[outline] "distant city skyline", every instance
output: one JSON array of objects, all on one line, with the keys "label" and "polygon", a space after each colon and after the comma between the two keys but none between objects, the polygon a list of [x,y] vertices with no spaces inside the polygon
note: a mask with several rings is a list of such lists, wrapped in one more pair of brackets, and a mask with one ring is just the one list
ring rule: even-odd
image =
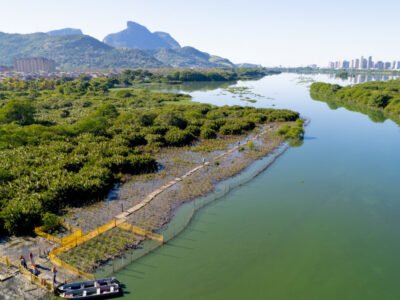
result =
[{"label": "distant city skyline", "polygon": [[249,62],[269,66],[305,66],[311,64],[325,65],[332,57],[355,57],[367,50],[373,57],[396,57],[400,52],[400,40],[396,39],[400,1],[382,0],[378,4],[373,0],[329,1],[306,0],[302,1],[288,0],[275,1],[269,0],[250,0],[246,1],[230,0],[216,1],[212,0],[194,1],[172,0],[167,1],[155,0],[142,1],[136,0],[42,0],[38,1],[18,0],[2,0],[1,6],[0,31],[18,33],[44,32],[65,27],[80,28],[85,33],[101,40],[109,33],[124,30],[126,21],[133,20],[146,26],[152,31],[163,31],[168,32],[184,45],[190,45],[204,51],[228,58],[237,63]]},{"label": "distant city skyline", "polygon": [[347,59],[335,61],[330,61],[328,64],[328,68],[333,69],[346,69],[365,70],[369,69],[382,70],[400,70],[400,60],[379,60],[375,61],[371,55],[367,57],[361,56],[359,58],[355,58],[347,60]]}]

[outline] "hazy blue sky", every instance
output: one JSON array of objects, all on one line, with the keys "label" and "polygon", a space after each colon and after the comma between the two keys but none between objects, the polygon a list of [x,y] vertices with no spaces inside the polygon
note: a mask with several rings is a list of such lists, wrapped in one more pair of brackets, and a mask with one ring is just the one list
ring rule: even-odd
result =
[{"label": "hazy blue sky", "polygon": [[400,42],[399,33],[400,1],[390,0],[373,1],[367,0],[337,0],[333,1],[315,0],[248,0],[244,1],[228,0],[96,0],[0,0],[0,31],[19,33],[26,33],[50,30],[65,27],[81,28],[85,33],[101,39],[107,34],[125,29],[126,20],[134,20],[146,26],[152,31],[159,30],[169,32],[183,45],[190,45],[208,52],[229,58],[235,62],[248,62],[261,63],[268,66],[279,65],[303,65],[313,63],[326,65],[329,60],[371,55],[386,60],[400,60]]}]

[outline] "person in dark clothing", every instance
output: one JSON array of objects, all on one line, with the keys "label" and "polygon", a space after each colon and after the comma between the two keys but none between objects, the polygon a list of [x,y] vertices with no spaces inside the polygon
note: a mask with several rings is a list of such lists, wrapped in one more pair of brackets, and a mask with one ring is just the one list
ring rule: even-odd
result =
[{"label": "person in dark clothing", "polygon": [[28,255],[30,256],[30,261],[31,265],[35,265],[32,252]]},{"label": "person in dark clothing", "polygon": [[25,259],[24,256],[23,257],[21,254],[20,259],[21,266],[25,268],[26,270],[27,268],[27,264]]},{"label": "person in dark clothing", "polygon": [[57,272],[57,270],[55,266],[53,266],[51,272],[52,270],[53,278],[53,284],[56,284],[57,282],[56,278]]},{"label": "person in dark clothing", "polygon": [[31,271],[33,275],[37,276],[41,273],[40,272],[37,267],[36,265],[32,265],[32,267]]}]

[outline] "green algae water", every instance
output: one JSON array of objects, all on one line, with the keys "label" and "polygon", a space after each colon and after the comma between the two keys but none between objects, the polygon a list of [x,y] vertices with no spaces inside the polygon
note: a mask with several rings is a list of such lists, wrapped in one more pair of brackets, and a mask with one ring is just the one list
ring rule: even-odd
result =
[{"label": "green algae water", "polygon": [[[121,270],[115,274],[126,286],[125,299],[306,299],[400,299],[399,277],[400,269],[400,192],[399,177],[400,127],[389,120],[377,122],[366,115],[341,108],[332,109],[325,103],[311,100],[307,85],[296,74],[283,74],[249,82],[239,82],[237,86],[249,86],[254,93],[264,96],[251,105],[262,107],[288,108],[298,111],[311,121],[307,128],[304,144],[300,147],[290,149],[263,173],[198,211],[187,228],[165,245]],[[219,105],[250,105],[231,95],[217,90],[201,90],[191,92],[194,100]],[[324,75],[314,75],[311,79],[329,82],[335,81]]]}]

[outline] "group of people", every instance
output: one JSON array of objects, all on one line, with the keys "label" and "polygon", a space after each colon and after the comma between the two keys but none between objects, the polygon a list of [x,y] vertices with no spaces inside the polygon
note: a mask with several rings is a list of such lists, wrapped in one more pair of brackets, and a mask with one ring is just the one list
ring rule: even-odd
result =
[{"label": "group of people", "polygon": [[[37,265],[36,265],[34,261],[32,251],[29,255],[31,268],[29,269],[25,258],[22,254],[20,257],[20,263],[22,267],[30,271],[33,275],[37,276],[41,273],[40,272]],[[55,266],[52,266],[51,273],[52,271],[53,284],[57,283],[56,277],[57,273],[57,270]]]}]

